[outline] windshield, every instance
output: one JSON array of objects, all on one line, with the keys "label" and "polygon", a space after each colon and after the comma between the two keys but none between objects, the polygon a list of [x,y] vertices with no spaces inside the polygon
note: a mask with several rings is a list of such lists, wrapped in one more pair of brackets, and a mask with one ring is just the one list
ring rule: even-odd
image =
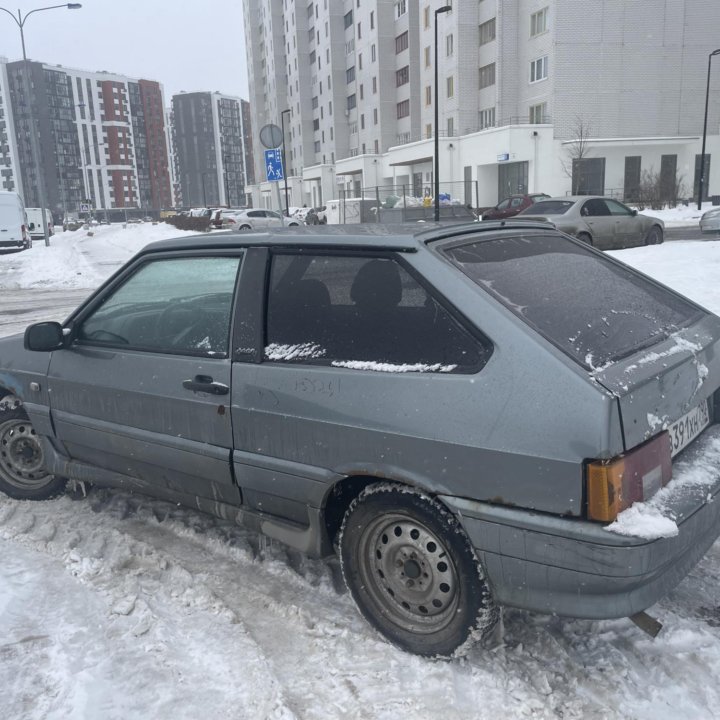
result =
[{"label": "windshield", "polygon": [[698,319],[702,311],[667,289],[656,285],[625,266],[619,265],[602,255],[559,235],[528,234],[488,239],[450,248],[444,252],[466,275],[519,316],[528,324],[585,367],[596,369],[667,338],[670,334]]},{"label": "windshield", "polygon": [[550,200],[539,200],[519,214],[530,214],[535,215],[539,214],[548,215],[561,215],[565,213],[574,205],[574,201]]}]

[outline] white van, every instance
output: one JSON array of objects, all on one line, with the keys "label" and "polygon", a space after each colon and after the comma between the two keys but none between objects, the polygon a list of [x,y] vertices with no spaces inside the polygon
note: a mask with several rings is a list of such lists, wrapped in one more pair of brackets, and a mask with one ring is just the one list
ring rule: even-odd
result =
[{"label": "white van", "polygon": [[[44,239],[44,231],[42,217],[42,208],[26,208],[26,212],[28,221],[28,229],[32,239]],[[45,212],[49,236],[54,236],[54,231],[53,216],[49,209],[45,209]]]},{"label": "white van", "polygon": [[0,191],[0,248],[12,248],[27,249],[32,246],[32,240],[28,230],[28,221],[23,203],[19,195],[14,192]]}]

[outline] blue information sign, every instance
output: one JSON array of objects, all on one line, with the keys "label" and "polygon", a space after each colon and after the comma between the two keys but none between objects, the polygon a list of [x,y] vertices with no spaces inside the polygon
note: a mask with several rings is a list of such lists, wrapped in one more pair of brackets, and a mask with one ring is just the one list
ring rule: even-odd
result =
[{"label": "blue information sign", "polygon": [[283,180],[284,176],[282,160],[282,151],[278,148],[276,149],[265,149],[265,162],[267,181],[276,181]]}]

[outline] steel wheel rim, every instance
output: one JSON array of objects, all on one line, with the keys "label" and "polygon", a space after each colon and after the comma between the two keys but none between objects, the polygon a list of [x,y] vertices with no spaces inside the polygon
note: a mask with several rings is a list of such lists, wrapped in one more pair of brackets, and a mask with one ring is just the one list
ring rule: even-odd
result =
[{"label": "steel wheel rim", "polygon": [[444,628],[455,618],[460,598],[460,591],[457,570],[445,544],[424,524],[408,515],[392,512],[375,519],[363,531],[360,541],[360,571],[365,589],[380,613],[404,630],[416,634],[434,633]]},{"label": "steel wheel rim", "polygon": [[41,488],[46,485],[51,477],[44,468],[44,452],[32,425],[28,420],[14,419],[0,423],[0,475],[8,483],[16,488],[24,490]]}]

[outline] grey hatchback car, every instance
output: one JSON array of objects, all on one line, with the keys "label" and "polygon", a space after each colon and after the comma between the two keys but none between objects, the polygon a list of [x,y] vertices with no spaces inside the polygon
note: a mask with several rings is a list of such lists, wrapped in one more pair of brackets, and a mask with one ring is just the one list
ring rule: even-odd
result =
[{"label": "grey hatchback car", "polygon": [[[39,323],[0,344],[0,488],[11,497],[44,500],[61,493],[67,482],[119,487],[192,506],[244,525],[317,557],[338,552],[347,586],[366,619],[398,647],[427,656],[455,656],[493,627],[499,605],[580,618],[633,617],[671,590],[692,569],[720,532],[720,468],[709,469],[704,453],[718,438],[717,416],[720,381],[720,319],[683,297],[545,223],[511,221],[427,228],[360,226],[169,240],[147,246],[62,323]],[[678,525],[676,534],[655,538],[609,532],[607,525],[655,496],[663,498],[662,513]],[[684,482],[701,466],[704,482]]]}]

